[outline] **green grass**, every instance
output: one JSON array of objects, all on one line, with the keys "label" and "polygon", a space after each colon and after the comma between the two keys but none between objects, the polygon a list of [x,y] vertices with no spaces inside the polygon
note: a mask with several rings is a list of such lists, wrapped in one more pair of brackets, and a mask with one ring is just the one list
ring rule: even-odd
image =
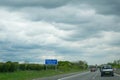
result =
[{"label": "green grass", "polygon": [[45,71],[19,71],[11,73],[0,73],[0,80],[31,80],[36,78],[47,77],[55,75],[68,73],[75,72],[77,72],[75,70],[63,72],[59,71],[52,70],[49,70]]},{"label": "green grass", "polygon": [[48,76],[46,77],[58,74],[59,74],[61,73],[56,71],[50,70],[48,71],[19,71],[11,73],[0,73],[0,80],[32,80],[34,78],[43,77]]}]

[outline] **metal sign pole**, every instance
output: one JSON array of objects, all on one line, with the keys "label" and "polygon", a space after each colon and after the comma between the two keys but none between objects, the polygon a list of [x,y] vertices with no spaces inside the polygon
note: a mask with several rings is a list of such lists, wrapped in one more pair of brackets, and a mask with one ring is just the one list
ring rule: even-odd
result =
[{"label": "metal sign pole", "polygon": [[55,65],[55,69],[57,72],[57,65]]},{"label": "metal sign pole", "polygon": [[47,64],[46,66],[46,71],[47,69]]}]

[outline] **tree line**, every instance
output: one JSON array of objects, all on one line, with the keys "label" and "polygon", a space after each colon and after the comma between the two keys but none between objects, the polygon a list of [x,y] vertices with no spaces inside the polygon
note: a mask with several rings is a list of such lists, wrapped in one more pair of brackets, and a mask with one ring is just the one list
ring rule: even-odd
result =
[{"label": "tree line", "polygon": [[120,59],[118,60],[114,60],[113,62],[109,62],[108,64],[113,66],[115,68],[120,68]]},{"label": "tree line", "polygon": [[[42,64],[38,64],[24,63],[20,64],[17,62],[13,62],[10,61],[6,62],[0,62],[0,70],[1,74],[3,72],[10,72],[19,71],[32,70],[41,71],[42,70],[46,70],[46,65]],[[75,70],[79,70],[77,69],[82,70],[87,69],[88,65],[87,66],[87,62],[83,61],[74,62],[64,61],[59,61],[57,67],[56,65],[57,69],[57,70],[64,71],[68,71],[74,69]],[[55,66],[51,65],[47,65],[47,69],[55,69]]]}]

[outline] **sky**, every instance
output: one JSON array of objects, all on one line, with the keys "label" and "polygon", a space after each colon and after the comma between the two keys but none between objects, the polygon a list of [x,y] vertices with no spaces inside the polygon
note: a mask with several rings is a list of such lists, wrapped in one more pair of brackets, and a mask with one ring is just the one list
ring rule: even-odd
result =
[{"label": "sky", "polygon": [[16,61],[21,63],[23,62],[36,63],[40,63],[44,64],[44,60],[47,59],[56,59],[66,61],[77,61],[81,60],[85,61],[89,64],[103,64],[109,62],[111,62],[115,60],[120,59],[120,4],[120,0],[0,0],[0,62],[12,61]]}]

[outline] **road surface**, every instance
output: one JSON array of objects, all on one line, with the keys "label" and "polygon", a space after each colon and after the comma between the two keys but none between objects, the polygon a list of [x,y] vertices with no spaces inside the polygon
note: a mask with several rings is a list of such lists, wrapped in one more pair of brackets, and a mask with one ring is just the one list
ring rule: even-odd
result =
[{"label": "road surface", "polygon": [[47,78],[39,79],[33,79],[36,80],[120,80],[120,75],[116,74],[115,73],[114,77],[110,76],[106,76],[102,77],[100,76],[100,72],[98,71],[94,72],[87,72],[79,73],[67,76],[62,76],[64,77],[60,76],[56,76]]},{"label": "road surface", "polygon": [[62,78],[58,79],[59,80],[120,80],[120,76],[116,74],[115,75],[114,77],[110,76],[106,76],[102,77],[100,76],[100,72],[98,71],[94,72],[87,72],[74,75]]}]

